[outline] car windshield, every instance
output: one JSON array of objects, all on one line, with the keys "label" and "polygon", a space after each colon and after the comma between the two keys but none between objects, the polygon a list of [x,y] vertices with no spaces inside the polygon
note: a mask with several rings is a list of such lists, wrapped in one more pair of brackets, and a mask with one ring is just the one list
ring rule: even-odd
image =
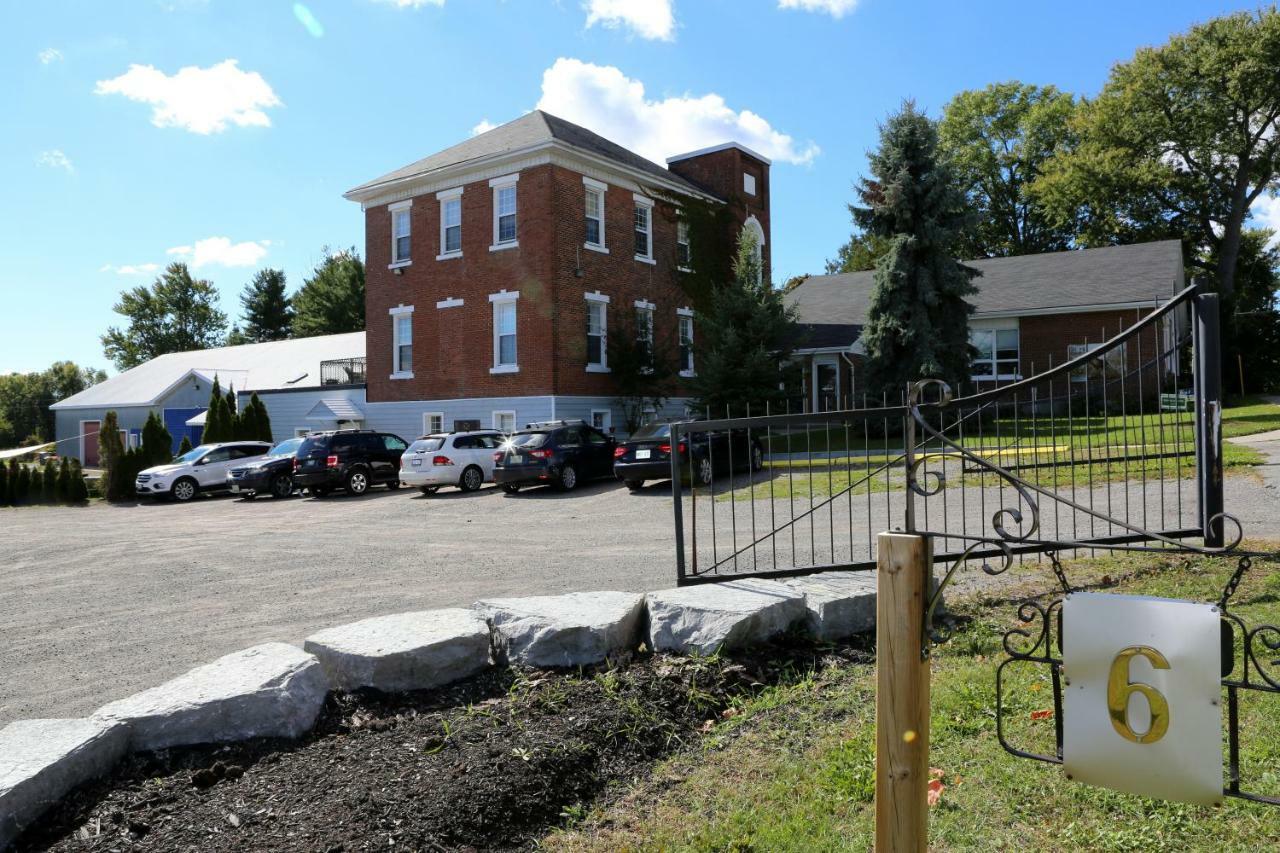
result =
[{"label": "car windshield", "polygon": [[409,447],[408,452],[412,453],[417,452],[433,452],[442,448],[445,441],[445,437],[436,436],[432,436],[418,439]]},{"label": "car windshield", "polygon": [[174,459],[174,464],[188,464],[193,463],[199,459],[210,450],[212,446],[201,445]]},{"label": "car windshield", "polygon": [[669,438],[672,426],[668,423],[650,423],[640,427],[631,435],[631,439],[637,439],[641,440],[650,439]]},{"label": "car windshield", "polygon": [[550,433],[546,432],[531,432],[529,433],[518,433],[510,437],[504,444],[514,447],[520,447],[533,448],[540,447],[548,441]]},{"label": "car windshield", "polygon": [[316,454],[323,455],[327,452],[328,436],[319,435],[305,438],[299,447],[296,455],[301,458]]},{"label": "car windshield", "polygon": [[280,457],[293,456],[303,442],[303,438],[294,438],[281,442],[269,451],[268,456],[273,457]]}]

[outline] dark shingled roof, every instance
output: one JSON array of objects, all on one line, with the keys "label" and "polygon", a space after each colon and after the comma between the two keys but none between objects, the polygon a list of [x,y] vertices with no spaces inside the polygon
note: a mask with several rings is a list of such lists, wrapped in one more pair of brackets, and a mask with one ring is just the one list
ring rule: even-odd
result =
[{"label": "dark shingled roof", "polygon": [[[977,315],[1026,313],[1138,302],[1160,303],[1168,299],[1184,285],[1181,245],[1177,239],[1137,244],[964,262],[983,273],[974,282],[979,291],[971,300]],[[836,328],[859,328],[865,324],[874,284],[872,271],[861,272],[810,277],[786,296],[786,304],[796,306],[799,321],[810,328],[810,347],[848,345],[856,336],[831,344],[811,342],[836,338]]]},{"label": "dark shingled roof", "polygon": [[407,178],[428,174],[475,160],[505,153],[556,140],[588,153],[603,157],[702,195],[710,195],[706,190],[653,162],[587,129],[540,110],[535,110],[519,118],[349,190],[349,195]]}]

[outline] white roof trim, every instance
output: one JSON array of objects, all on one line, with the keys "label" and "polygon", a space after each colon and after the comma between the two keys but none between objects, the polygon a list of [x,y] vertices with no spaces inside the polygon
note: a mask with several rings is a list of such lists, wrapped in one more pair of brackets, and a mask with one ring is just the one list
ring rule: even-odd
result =
[{"label": "white roof trim", "polygon": [[673,156],[666,159],[667,164],[703,155],[731,149],[737,149],[771,166],[771,160],[763,155],[736,141],[731,141],[720,144]]}]

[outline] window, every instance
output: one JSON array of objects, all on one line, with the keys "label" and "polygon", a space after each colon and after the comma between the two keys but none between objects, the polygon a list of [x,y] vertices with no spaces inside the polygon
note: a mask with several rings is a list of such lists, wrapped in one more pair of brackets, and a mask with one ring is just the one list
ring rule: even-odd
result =
[{"label": "window", "polygon": [[635,302],[636,311],[635,318],[637,342],[641,344],[646,353],[652,357],[654,337],[654,311],[656,306],[650,302],[639,300]]},{"label": "window", "polygon": [[750,234],[754,241],[752,256],[757,268],[757,281],[763,281],[764,276],[763,263],[763,249],[765,242],[764,230],[757,218],[753,215],[748,217],[744,224],[742,232],[743,236]]},{"label": "window", "polygon": [[422,433],[425,435],[440,433],[444,431],[444,416],[442,412],[429,412],[423,414],[423,424]]},{"label": "window", "polygon": [[584,177],[585,197],[585,231],[584,244],[586,248],[607,252],[605,245],[605,193],[607,185],[589,178]]},{"label": "window", "polygon": [[493,305],[493,367],[489,370],[492,373],[518,372],[517,353],[517,327],[516,302],[519,292],[503,292],[490,295],[490,300]]},{"label": "window", "polygon": [[678,317],[679,353],[679,374],[683,377],[694,377],[693,340],[693,318],[691,309],[680,309],[677,311]]},{"label": "window", "polygon": [[652,226],[653,201],[642,196],[635,195],[634,222],[634,239],[635,259],[643,261],[653,263]]},{"label": "window", "polygon": [[[1071,372],[1071,381],[1083,383],[1115,380],[1121,377],[1125,371],[1125,346],[1122,345],[1110,350],[1100,358],[1090,360],[1082,367]],[[1068,344],[1068,358],[1072,359],[1097,350],[1103,345],[1099,343],[1091,344]]]},{"label": "window", "polygon": [[610,431],[611,427],[611,410],[607,409],[593,409],[591,412],[591,425],[595,428],[604,432]]},{"label": "window", "polygon": [[972,378],[989,380],[1000,379],[1019,379],[1019,329],[975,329],[971,331],[970,343],[977,351],[972,367]]},{"label": "window", "polygon": [[504,434],[509,435],[515,431],[515,423],[516,413],[513,411],[494,411],[492,414],[492,428]]},{"label": "window", "polygon": [[493,244],[490,251],[517,246],[517,183],[519,174],[492,179],[489,183],[493,190]]},{"label": "window", "polygon": [[392,217],[392,265],[407,265],[411,258],[411,244],[410,237],[411,223],[410,210],[412,201],[390,205],[389,209]]},{"label": "window", "polygon": [[682,218],[677,221],[677,235],[676,250],[677,266],[682,270],[688,270],[691,266],[691,253],[689,237],[689,229],[687,220]]},{"label": "window", "polygon": [[743,178],[743,188],[745,193],[751,195],[756,195],[756,177],[752,174],[744,171]]},{"label": "window", "polygon": [[461,222],[462,216],[461,205],[462,187],[437,193],[437,198],[440,202],[440,254],[436,260],[441,260],[461,256],[462,252],[461,239]]},{"label": "window", "polygon": [[412,307],[401,306],[391,310],[393,329],[393,371],[391,377],[395,379],[406,378],[412,378],[413,374],[412,369]]},{"label": "window", "polygon": [[608,296],[598,292],[591,294],[586,294],[587,306],[586,318],[587,322],[586,335],[587,347],[586,368],[587,372],[607,372],[607,306],[610,300]]}]

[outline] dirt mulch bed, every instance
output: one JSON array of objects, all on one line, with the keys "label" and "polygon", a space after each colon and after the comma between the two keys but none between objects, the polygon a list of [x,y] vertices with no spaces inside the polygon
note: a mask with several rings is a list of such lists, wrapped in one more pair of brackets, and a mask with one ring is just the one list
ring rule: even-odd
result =
[{"label": "dirt mulch bed", "polygon": [[319,850],[527,850],[547,831],[609,789],[632,782],[653,761],[699,739],[707,720],[719,716],[737,697],[827,666],[867,660],[865,650],[851,646],[819,649],[799,644],[760,649],[748,657],[703,659],[647,655],[619,667],[579,673],[496,670],[445,689],[393,696],[370,693],[330,695],[315,731],[299,741],[261,740],[226,746],[176,749],[132,756],[112,776],[76,790],[18,841],[17,850],[100,851]]}]

